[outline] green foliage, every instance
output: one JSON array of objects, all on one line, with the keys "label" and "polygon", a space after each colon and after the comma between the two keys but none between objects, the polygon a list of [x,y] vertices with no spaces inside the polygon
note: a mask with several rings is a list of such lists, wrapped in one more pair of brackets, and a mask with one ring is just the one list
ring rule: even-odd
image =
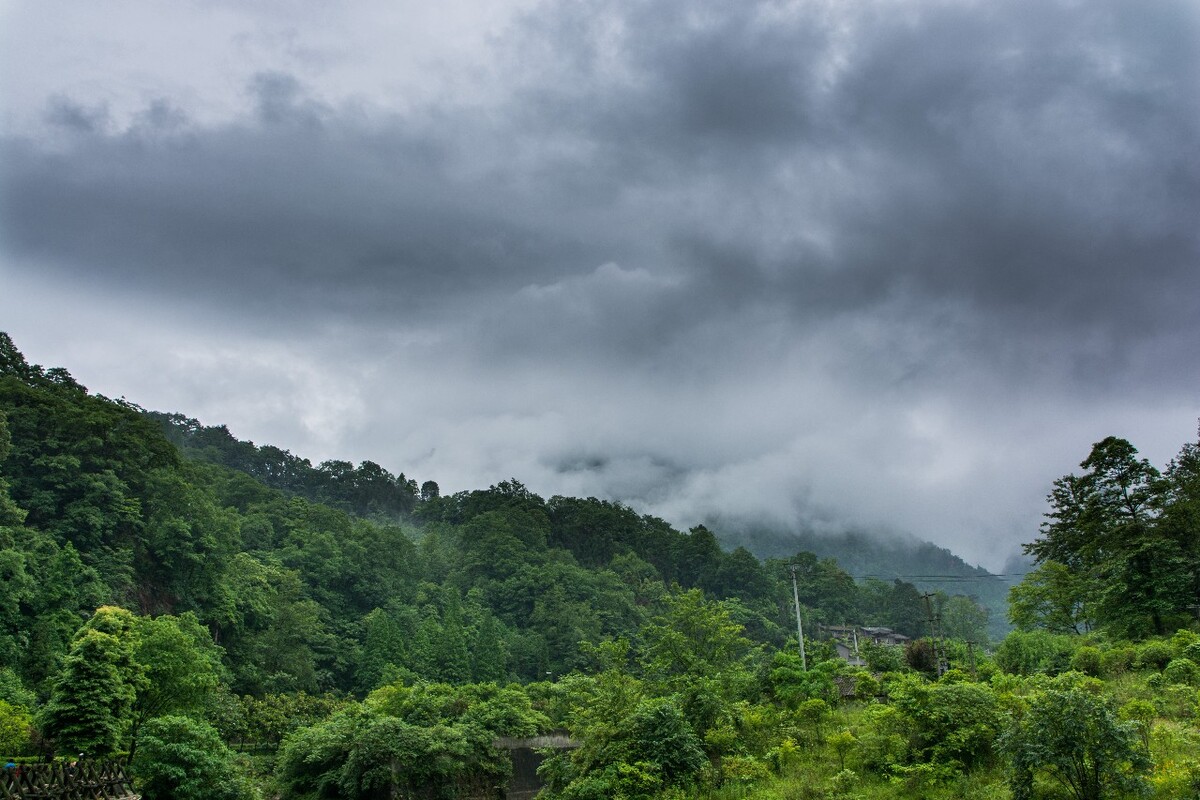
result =
[{"label": "green foliage", "polygon": [[959,595],[945,598],[941,603],[939,610],[943,635],[951,639],[986,644],[988,640],[989,613],[988,609],[969,597]]},{"label": "green foliage", "polygon": [[1027,632],[1017,631],[1010,633],[998,647],[995,654],[995,662],[1000,669],[1013,674],[1030,675],[1041,673],[1053,675],[1068,669],[1078,641],[1070,636],[1036,630]]},{"label": "green foliage", "polygon": [[839,764],[839,768],[844,771],[846,768],[846,758],[855,748],[858,743],[858,741],[850,730],[843,730],[834,733],[829,736],[827,740],[827,744],[834,752],[837,756]]},{"label": "green foliage", "polygon": [[33,728],[33,718],[27,709],[21,706],[15,705],[4,699],[0,699],[0,756],[19,756],[29,754],[32,742],[31,735]]},{"label": "green foliage", "polygon": [[36,695],[24,686],[14,670],[7,668],[0,668],[0,700],[4,700],[14,706],[32,708],[36,701]]},{"label": "green foliage", "polygon": [[131,754],[136,752],[138,729],[151,718],[169,715],[199,716],[205,712],[210,695],[221,683],[225,673],[221,659],[222,653],[192,612],[176,617],[165,615],[154,618],[138,618],[133,629],[133,661],[141,668],[131,719],[132,735]]},{"label": "green foliage", "polygon": [[56,744],[59,752],[101,756],[111,755],[121,749],[132,718],[132,711],[137,692],[144,679],[133,655],[132,631],[136,620],[127,610],[102,606],[77,635],[54,683],[49,701],[41,714],[40,727]]},{"label": "green foliage", "polygon": [[165,716],[146,722],[141,737],[141,745],[130,766],[144,800],[249,800],[254,794],[243,777],[234,755],[221,740],[215,729],[203,722],[180,716]]},{"label": "green foliage", "polygon": [[916,762],[943,764],[963,771],[994,762],[996,740],[1002,727],[1000,704],[993,690],[988,685],[973,683],[950,683],[928,684],[916,678],[900,682],[892,689],[893,703],[909,724],[911,756]]},{"label": "green foliage", "polygon": [[1009,620],[1020,629],[1025,631],[1041,628],[1053,633],[1084,633],[1091,629],[1095,617],[1090,598],[1090,581],[1057,561],[1045,559],[1009,592]]},{"label": "green foliage", "polygon": [[[376,463],[364,460],[359,466],[340,460],[326,461],[314,468],[310,461],[270,445],[258,447],[251,442],[236,439],[225,426],[206,426],[184,415],[149,412],[146,416],[158,424],[171,441],[193,457],[241,471],[274,488],[301,495],[312,501],[344,509],[363,516],[393,517],[415,510],[418,494],[416,483],[402,475],[393,475]],[[424,487],[424,494],[434,497],[438,494],[436,482],[428,481]]]},{"label": "green foliage", "polygon": [[1070,669],[1093,677],[1099,677],[1103,671],[1103,660],[1101,651],[1097,648],[1092,646],[1084,646],[1078,648],[1072,655],[1070,661]]},{"label": "green foliage", "polygon": [[1085,473],[1058,478],[1049,499],[1052,506],[1038,539],[1024,547],[1040,566],[1011,593],[1013,622],[1024,628],[1039,626],[1052,631],[1081,631],[1095,620],[1109,631],[1130,638],[1164,634],[1185,622],[1200,587],[1200,546],[1195,535],[1200,495],[1198,445],[1187,444],[1163,476],[1143,458],[1128,441],[1110,436],[1095,445],[1081,465]]},{"label": "green foliage", "polygon": [[1103,675],[1110,677],[1117,677],[1124,674],[1133,668],[1136,658],[1136,649],[1129,646],[1114,646],[1101,652],[1101,662]]},{"label": "green foliage", "polygon": [[237,705],[227,710],[225,719],[231,733],[240,734],[240,738],[254,745],[272,747],[276,746],[290,733],[304,727],[315,725],[347,705],[347,701],[330,694],[320,695],[310,695],[304,692],[267,694],[257,697],[231,698]]},{"label": "green foliage", "polygon": [[875,673],[898,672],[904,668],[904,649],[897,646],[879,644],[869,641],[860,643],[860,652],[867,665],[868,669]]},{"label": "green foliage", "polygon": [[743,627],[735,622],[724,605],[708,600],[697,588],[665,598],[665,610],[641,629],[641,661],[646,674],[668,686],[716,675],[722,675],[722,694],[731,697],[746,689],[746,683],[750,678],[750,661],[756,654],[753,643],[745,637]]},{"label": "green foliage", "polygon": [[839,665],[830,661],[821,662],[806,670],[802,669],[801,660],[797,654],[789,650],[776,653],[771,662],[770,685],[772,693],[777,700],[787,708],[797,710],[804,702],[816,699],[829,704],[836,703],[840,695],[838,688],[833,679],[839,669]]},{"label": "green foliage", "polygon": [[554,757],[543,772],[550,798],[633,797],[650,797],[662,787],[685,786],[694,782],[708,762],[700,738],[685,716],[677,701],[672,698],[654,698],[640,701],[620,724],[610,724],[607,719],[611,714],[592,716],[576,733],[583,736],[583,747],[571,753]]},{"label": "green foliage", "polygon": [[808,729],[811,737],[810,742],[818,746],[825,741],[824,729],[830,718],[831,714],[830,706],[823,699],[809,699],[799,704],[795,711],[795,716],[804,727]]},{"label": "green foliage", "polygon": [[899,710],[890,706],[874,705],[866,708],[862,715],[858,736],[860,748],[859,757],[864,767],[879,773],[889,773],[905,761],[908,751],[909,723]]},{"label": "green foliage", "polygon": [[1013,800],[1026,800],[1035,796],[1035,786],[1042,778],[1076,800],[1101,800],[1115,792],[1137,793],[1145,789],[1144,777],[1151,764],[1133,725],[1118,722],[1110,706],[1104,699],[1084,688],[1049,688],[1033,697],[1025,715],[1014,722],[1002,740],[1002,748],[1011,760]]},{"label": "green foliage", "polygon": [[455,797],[503,781],[508,772],[508,760],[491,746],[497,736],[528,736],[543,728],[547,719],[533,709],[526,694],[518,689],[485,684],[454,687],[444,684],[422,684],[410,687],[395,684],[374,691],[365,703],[347,706],[325,720],[290,734],[279,751],[276,774],[281,785],[294,796],[373,798],[383,796],[426,797]]},{"label": "green foliage", "polygon": [[1173,650],[1167,642],[1159,640],[1153,640],[1145,643],[1137,649],[1134,665],[1137,669],[1148,670],[1163,670],[1173,657]]},{"label": "green foliage", "polygon": [[1175,658],[1167,664],[1163,671],[1163,676],[1169,683],[1193,686],[1200,685],[1200,665],[1188,658]]}]

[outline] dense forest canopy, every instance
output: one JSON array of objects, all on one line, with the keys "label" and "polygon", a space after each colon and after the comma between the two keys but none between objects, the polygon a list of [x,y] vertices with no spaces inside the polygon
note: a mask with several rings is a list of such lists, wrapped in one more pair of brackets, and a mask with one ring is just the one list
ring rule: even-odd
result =
[{"label": "dense forest canopy", "polygon": [[[1027,549],[1037,566],[1012,592],[1013,633],[988,657],[988,611],[970,596],[924,592],[905,580],[854,579],[836,560],[803,550],[761,560],[743,546],[728,552],[704,525],[684,531],[611,500],[538,495],[516,480],[444,496],[436,483],[392,474],[374,461],[312,463],[277,447],[240,441],[226,429],[91,394],[63,369],[29,365],[8,336],[0,333],[0,749],[14,756],[130,753],[146,797],[203,797],[212,772],[241,776],[221,784],[230,797],[251,797],[268,785],[285,797],[467,797],[508,780],[509,763],[492,745],[496,739],[567,729],[581,746],[548,758],[542,774],[552,798],[679,797],[692,790],[793,780],[802,764],[825,785],[823,797],[848,796],[855,786],[898,781],[915,794],[961,791],[960,778],[1025,796],[1065,775],[1038,742],[1032,720],[1066,707],[1099,737],[1088,758],[1097,798],[1143,789],[1155,753],[1152,732],[1196,717],[1200,638],[1193,632],[1200,593],[1200,449],[1191,443],[1160,473],[1117,437],[1100,441],[1075,474],[1054,482],[1046,525]],[[813,623],[887,628],[912,641],[903,649],[863,641],[857,665],[844,660]],[[1099,680],[1149,670],[1122,698],[1121,715]],[[797,653],[795,596],[809,628],[804,659]],[[266,754],[266,766],[235,767],[238,751]],[[1171,786],[1200,777],[1199,766],[1171,772]],[[1200,753],[1185,736],[1171,747]],[[169,766],[190,752],[186,771]]]}]

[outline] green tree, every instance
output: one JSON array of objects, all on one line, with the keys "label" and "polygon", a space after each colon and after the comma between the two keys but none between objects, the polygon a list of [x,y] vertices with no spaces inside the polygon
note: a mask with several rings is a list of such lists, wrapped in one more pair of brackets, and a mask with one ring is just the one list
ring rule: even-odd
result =
[{"label": "green tree", "polygon": [[[1177,621],[1195,596],[1197,567],[1191,538],[1175,535],[1171,526],[1162,522],[1164,483],[1156,469],[1137,455],[1137,450],[1125,439],[1109,437],[1094,445],[1090,454],[1080,465],[1085,471],[1081,476],[1069,475],[1056,480],[1050,497],[1051,509],[1038,539],[1024,547],[1040,565],[1054,562],[1066,568],[1071,579],[1053,573],[1036,576],[1044,584],[1016,594],[1026,605],[1017,614],[1048,621],[1060,628],[1073,616],[1072,608],[1095,609],[1100,621],[1125,637],[1166,633],[1169,622]],[[1047,597],[1046,588],[1073,590],[1075,604],[1068,604],[1054,594]],[[1040,604],[1046,613],[1037,613]]]},{"label": "green tree", "polygon": [[0,698],[0,754],[7,756],[16,756],[25,755],[29,750],[31,742],[31,733],[33,729],[33,719],[26,708],[12,704],[5,700]]},{"label": "green tree", "polygon": [[508,758],[491,744],[499,736],[529,736],[544,728],[548,720],[533,709],[525,692],[515,688],[502,689],[492,684],[453,686],[446,684],[392,685],[375,690],[363,704],[352,704],[308,728],[296,731],[286,739],[276,762],[276,777],[292,796],[312,796],[370,800],[382,797],[460,797],[503,784],[509,768]]},{"label": "green tree", "polygon": [[940,609],[942,630],[946,637],[985,644],[988,640],[987,630],[989,614],[988,610],[970,597],[955,595],[946,599]]},{"label": "green tree", "polygon": [[508,646],[505,640],[503,626],[490,611],[483,609],[478,620],[471,654],[473,679],[477,682],[502,681],[508,676]]},{"label": "green tree", "polygon": [[363,643],[356,674],[356,685],[360,691],[367,692],[377,688],[389,671],[406,664],[408,657],[407,647],[401,627],[389,613],[379,608],[375,608],[362,621]]},{"label": "green tree", "polygon": [[77,635],[54,682],[50,698],[41,716],[41,729],[56,742],[59,752],[81,752],[90,756],[103,756],[117,752],[125,740],[138,690],[144,679],[134,659],[131,633],[135,623],[134,616],[124,609],[102,606]]},{"label": "green tree", "polygon": [[583,746],[570,754],[555,756],[541,773],[547,779],[549,796],[581,800],[614,797],[651,797],[664,787],[685,786],[695,781],[703,767],[709,763],[699,737],[674,698],[643,699],[619,724],[591,724],[582,730]]},{"label": "green tree", "polygon": [[1088,578],[1053,560],[1044,560],[1019,583],[1011,588],[1009,594],[1009,617],[1011,622],[1022,630],[1042,628],[1052,633],[1084,634],[1092,628],[1094,617],[1094,605],[1091,601],[1092,591]]},{"label": "green tree", "polygon": [[143,729],[141,746],[131,762],[131,770],[144,800],[242,800],[253,796],[235,761],[235,757],[211,726],[201,721],[181,716],[166,716],[148,721]]},{"label": "green tree", "polygon": [[1006,672],[1022,675],[1032,675],[1038,673],[1054,675],[1067,670],[1078,642],[1077,638],[1059,634],[1053,634],[1040,630],[1027,632],[1013,631],[1000,644],[995,653],[995,660],[998,667]]},{"label": "green tree", "polygon": [[1084,688],[1052,688],[1035,696],[1025,714],[1014,722],[1001,741],[1001,746],[1011,763],[1010,785],[1015,800],[1029,800],[1035,796],[1035,785],[1039,779],[1044,779],[1075,800],[1101,800],[1126,793],[1137,794],[1145,788],[1144,776],[1150,768],[1149,756],[1141,746],[1134,724],[1119,722],[1105,699]]},{"label": "green tree", "polygon": [[919,763],[943,764],[965,771],[994,762],[997,739],[1001,731],[1002,719],[1000,705],[994,691],[987,685],[967,682],[929,684],[918,678],[910,678],[895,686],[892,692],[893,703],[911,724],[910,746],[913,758]]},{"label": "green tree", "polygon": [[135,756],[140,728],[154,717],[183,714],[198,716],[205,712],[211,694],[221,684],[225,671],[221,660],[222,652],[212,641],[207,631],[190,611],[177,617],[164,615],[154,618],[138,618],[135,623],[133,657],[140,670],[141,676],[131,714],[129,754]]},{"label": "green tree", "polygon": [[753,645],[743,634],[743,628],[734,621],[721,603],[707,600],[699,589],[693,589],[666,598],[664,612],[642,629],[642,659],[648,674],[664,679],[680,676],[702,677],[728,671],[740,664],[750,655]]}]

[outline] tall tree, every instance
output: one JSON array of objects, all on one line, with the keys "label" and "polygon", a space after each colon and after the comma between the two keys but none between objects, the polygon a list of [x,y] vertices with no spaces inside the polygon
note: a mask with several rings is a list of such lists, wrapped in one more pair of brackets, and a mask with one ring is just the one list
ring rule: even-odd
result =
[{"label": "tall tree", "polygon": [[156,618],[137,618],[134,627],[133,657],[141,672],[142,679],[138,685],[130,719],[129,753],[133,758],[142,726],[151,719],[170,714],[200,716],[206,709],[210,695],[222,682],[225,672],[221,659],[223,652],[212,641],[208,632],[191,612],[178,616],[163,615]]},{"label": "tall tree", "polygon": [[[1162,522],[1164,484],[1158,471],[1144,459],[1138,458],[1136,448],[1124,439],[1109,437],[1094,445],[1088,457],[1080,465],[1085,471],[1081,476],[1069,475],[1056,480],[1049,498],[1051,508],[1038,539],[1024,547],[1040,566],[1057,563],[1068,570],[1070,581],[1057,580],[1056,588],[1072,587],[1076,607],[1095,609],[1102,624],[1124,635],[1164,634],[1170,622],[1176,621],[1194,596],[1196,563],[1185,543],[1187,537],[1173,536]],[[1037,595],[1032,591],[1017,591],[1017,597]],[[1044,573],[1035,577],[1036,581],[1048,576]]]},{"label": "tall tree", "polygon": [[104,756],[117,752],[124,742],[138,690],[144,679],[134,659],[132,633],[136,621],[130,612],[116,607],[102,607],[78,633],[55,681],[49,701],[41,716],[41,728],[54,740],[60,752],[81,753],[91,756]]}]

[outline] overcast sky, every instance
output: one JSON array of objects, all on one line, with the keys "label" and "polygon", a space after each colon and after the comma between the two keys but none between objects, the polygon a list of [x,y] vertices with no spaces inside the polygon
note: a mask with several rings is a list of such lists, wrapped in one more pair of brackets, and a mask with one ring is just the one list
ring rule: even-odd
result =
[{"label": "overcast sky", "polygon": [[93,391],[188,415],[310,458],[368,459],[452,493],[516,477],[538,492],[616,498],[685,527],[714,514],[797,527],[910,532],[994,569],[1036,532],[1052,479],[1072,470],[1105,435],[1126,436],[1159,467],[1195,436],[1200,407],[1200,2],[989,0],[608,1],[384,0],[378,2],[11,0],[0,2],[0,323],[32,362],[65,367]]}]

